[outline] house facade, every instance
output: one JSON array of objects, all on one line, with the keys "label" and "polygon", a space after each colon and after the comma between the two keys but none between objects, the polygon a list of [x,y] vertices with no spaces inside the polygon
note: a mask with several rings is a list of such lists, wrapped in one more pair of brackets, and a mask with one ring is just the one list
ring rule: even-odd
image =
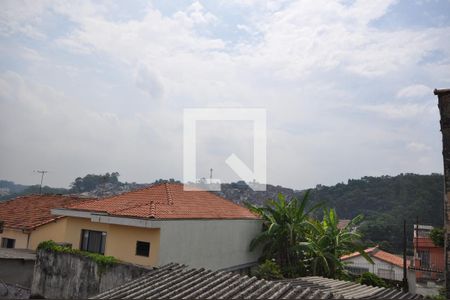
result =
[{"label": "house facade", "polygon": [[91,201],[66,208],[52,209],[53,215],[65,217],[61,225],[63,236],[58,242],[70,243],[73,248],[110,255],[127,262],[148,266],[157,266],[175,262],[195,267],[204,267],[215,270],[222,269],[239,269],[256,263],[260,252],[249,252],[249,242],[261,231],[262,221],[247,209],[206,191],[183,191],[183,185],[164,183],[113,197]]},{"label": "house facade", "polygon": [[91,199],[60,195],[31,195],[0,202],[0,248],[7,248],[29,249],[34,250],[40,242],[51,239],[60,240],[64,237],[65,222],[64,218],[52,215],[50,209],[58,207],[63,207],[81,203]]},{"label": "house facade", "polygon": [[433,228],[432,226],[422,225],[415,224],[414,227],[414,237],[413,241],[414,247],[414,268],[416,271],[416,280],[438,279],[443,277],[443,273],[445,269],[445,263],[444,248],[434,245],[434,244],[430,237],[430,233]]},{"label": "house facade", "polygon": [[[394,254],[382,250],[377,247],[373,247],[365,250],[366,253],[370,256],[374,263],[374,264],[369,263],[359,252],[357,252],[341,257],[341,261],[344,261],[346,265],[346,269],[350,272],[357,275],[367,272],[373,273],[381,278],[389,280],[402,281],[403,277],[403,258]],[[406,265],[410,265],[408,261]]]}]

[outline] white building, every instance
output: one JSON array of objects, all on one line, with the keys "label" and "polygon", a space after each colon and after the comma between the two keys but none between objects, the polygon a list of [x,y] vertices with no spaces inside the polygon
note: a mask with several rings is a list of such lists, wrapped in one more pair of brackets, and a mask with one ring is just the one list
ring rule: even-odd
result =
[{"label": "white building", "polygon": [[[403,258],[397,255],[391,254],[376,247],[365,249],[366,253],[370,256],[374,263],[373,265],[365,259],[359,252],[357,252],[341,257],[341,261],[346,262],[346,269],[355,274],[361,274],[367,272],[371,272],[384,279],[402,281],[403,277]],[[409,266],[409,261],[407,261],[407,266]]]}]

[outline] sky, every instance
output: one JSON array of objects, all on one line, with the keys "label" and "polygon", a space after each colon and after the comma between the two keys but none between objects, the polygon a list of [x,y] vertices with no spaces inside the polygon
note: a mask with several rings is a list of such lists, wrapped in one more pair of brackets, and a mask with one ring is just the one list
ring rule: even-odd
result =
[{"label": "sky", "polygon": [[[450,0],[381,0],[221,1],[16,1],[1,0],[0,8],[0,178],[24,184],[38,184],[41,176],[33,170],[48,170],[43,184],[67,188],[77,176],[118,171],[122,182],[150,182],[160,178],[183,178],[183,110],[189,108],[264,108],[267,114],[267,183],[300,189],[322,184],[329,185],[364,176],[394,175],[409,172],[424,174],[435,172],[442,173],[442,150],[437,99],[433,94],[434,88],[450,88]],[[197,127],[197,177],[208,177],[210,168],[214,169],[214,177],[226,182],[240,179],[223,161],[233,152],[252,169],[252,123],[245,121],[201,121]]]}]

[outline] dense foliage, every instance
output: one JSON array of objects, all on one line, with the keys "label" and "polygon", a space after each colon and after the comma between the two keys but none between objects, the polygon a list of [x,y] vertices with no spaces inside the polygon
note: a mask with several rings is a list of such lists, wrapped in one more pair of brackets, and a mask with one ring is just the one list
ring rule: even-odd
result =
[{"label": "dense foliage", "polygon": [[101,175],[89,174],[83,177],[79,177],[75,179],[75,181],[71,183],[71,188],[73,192],[78,193],[86,192],[91,191],[95,189],[99,186],[107,184],[118,185],[119,181],[118,177],[121,175],[117,172],[103,174]]},{"label": "dense foliage", "polygon": [[330,277],[340,276],[344,269],[344,264],[339,258],[346,254],[358,251],[368,262],[374,263],[364,251],[364,247],[361,241],[361,235],[355,229],[358,224],[363,220],[363,216],[359,215],[353,219],[343,228],[338,228],[339,219],[334,209],[323,209],[323,219],[321,222],[312,218],[308,221],[309,227],[306,231],[306,236],[307,242],[303,243],[307,248],[307,256],[311,261],[311,267],[312,275],[320,275]]},{"label": "dense foliage", "polygon": [[59,245],[51,240],[41,242],[38,246],[36,250],[44,250],[48,251],[64,253],[68,253],[82,256],[87,257],[96,262],[101,269],[115,264],[119,261],[115,257],[109,256],[105,256],[101,254],[88,252],[70,248],[70,247]]},{"label": "dense foliage", "polygon": [[358,280],[358,284],[359,283],[371,286],[380,287],[388,287],[388,285],[383,279],[379,277],[375,274],[370,272],[366,272],[362,274]]},{"label": "dense foliage", "polygon": [[444,238],[445,232],[444,228],[436,227],[435,227],[431,230],[430,235],[430,237],[433,242],[435,246],[442,247],[444,247],[444,242],[445,244]]},{"label": "dense foliage", "polygon": [[347,184],[342,183],[328,187],[318,185],[311,193],[312,201],[323,201],[327,206],[335,208],[341,218],[350,219],[360,214],[364,214],[365,218],[359,229],[368,245],[378,245],[385,250],[395,253],[402,252],[403,220],[407,221],[407,232],[408,244],[412,246],[413,226],[418,216],[420,224],[443,226],[443,176],[439,174],[424,175],[410,174],[401,174],[397,176],[365,177],[358,180],[349,180]]},{"label": "dense foliage", "polygon": [[308,193],[305,193],[302,199],[293,198],[289,201],[280,193],[277,200],[270,200],[263,206],[248,204],[249,209],[259,215],[263,221],[263,231],[250,242],[250,251],[262,246],[262,259],[265,263],[273,261],[280,267],[281,272],[284,277],[295,277],[309,275],[315,275],[331,277],[339,277],[344,271],[344,266],[340,259],[342,255],[358,251],[370,262],[373,263],[364,251],[360,240],[360,236],[355,230],[355,226],[361,222],[362,216],[355,217],[348,225],[343,228],[338,227],[339,220],[334,209],[325,209],[322,222],[314,219],[312,215],[322,204],[308,205]]},{"label": "dense foliage", "polygon": [[273,280],[278,280],[283,278],[283,277],[280,266],[273,260],[271,260],[267,259],[264,263],[260,264],[256,270],[254,275],[258,278],[260,279]]}]

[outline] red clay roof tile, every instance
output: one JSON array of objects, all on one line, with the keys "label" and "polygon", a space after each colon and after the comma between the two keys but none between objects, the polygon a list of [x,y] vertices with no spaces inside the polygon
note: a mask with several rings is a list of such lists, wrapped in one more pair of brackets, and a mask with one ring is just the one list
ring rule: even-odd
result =
[{"label": "red clay roof tile", "polygon": [[4,227],[25,230],[31,230],[37,227],[48,223],[58,218],[60,218],[51,214],[50,209],[64,207],[84,202],[90,199],[61,195],[28,195],[4,201],[0,201],[0,220],[4,222]]},{"label": "red clay roof tile", "polygon": [[[371,257],[374,257],[389,263],[396,265],[400,267],[403,267],[403,258],[399,256],[382,250],[376,246],[374,247],[365,249],[364,251]],[[360,254],[359,252],[355,252],[350,254],[342,256],[340,260],[346,260],[353,257],[359,256]],[[409,265],[409,261],[407,261],[407,265]]]},{"label": "red clay roof tile", "polygon": [[183,191],[183,184],[173,184],[165,183],[156,185],[104,199],[91,201],[71,206],[70,209],[87,211],[108,213],[109,215],[142,218],[171,219],[258,219],[258,217],[245,208],[207,191]]}]

